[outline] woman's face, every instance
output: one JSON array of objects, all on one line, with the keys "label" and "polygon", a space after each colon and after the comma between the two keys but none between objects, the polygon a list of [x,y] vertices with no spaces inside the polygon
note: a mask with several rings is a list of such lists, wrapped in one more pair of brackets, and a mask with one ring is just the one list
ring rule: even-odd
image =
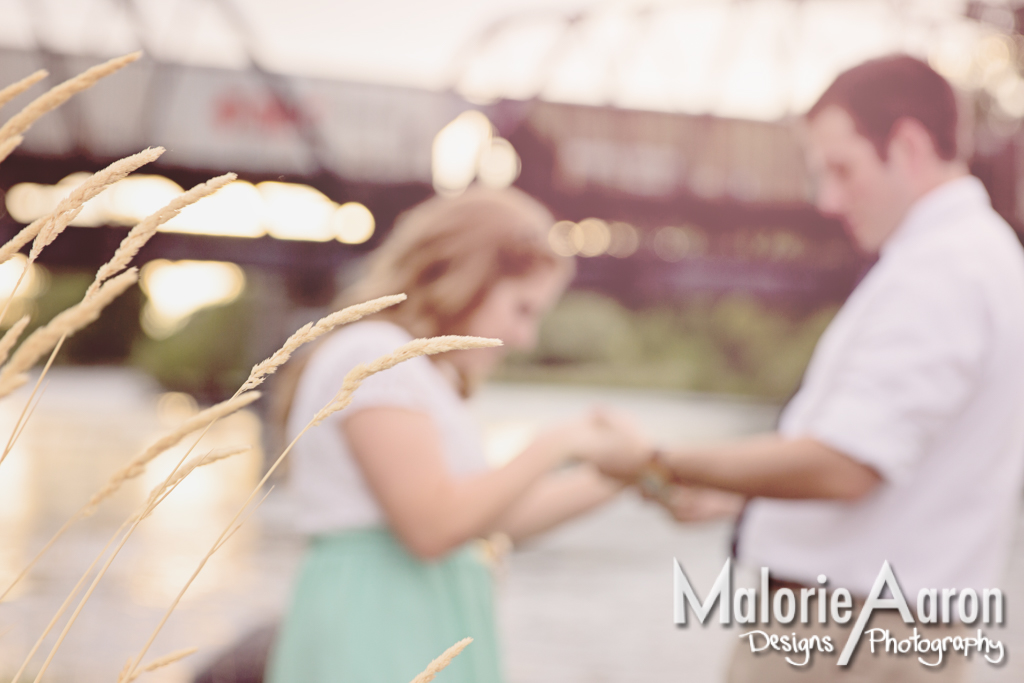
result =
[{"label": "woman's face", "polygon": [[565,274],[557,268],[540,268],[520,278],[507,278],[498,281],[475,312],[468,318],[462,333],[474,336],[497,338],[505,342],[502,347],[453,352],[448,360],[465,374],[475,377],[481,377],[491,372],[510,349],[527,350],[535,347],[540,320],[555,303],[567,284]]}]

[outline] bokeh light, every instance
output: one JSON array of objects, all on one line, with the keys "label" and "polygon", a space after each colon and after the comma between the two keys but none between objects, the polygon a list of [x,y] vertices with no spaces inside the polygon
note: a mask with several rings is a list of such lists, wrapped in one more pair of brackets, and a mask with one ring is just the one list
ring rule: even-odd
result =
[{"label": "bokeh light", "polygon": [[513,145],[506,139],[494,136],[494,129],[486,115],[479,111],[470,110],[461,113],[434,136],[432,148],[432,176],[434,188],[438,193],[451,195],[461,193],[475,180],[488,187],[503,188],[510,186],[517,178],[521,170],[521,160]]},{"label": "bokeh light", "polygon": [[237,298],[245,288],[245,278],[243,270],[235,263],[210,261],[171,261],[160,259],[146,264],[141,271],[140,285],[149,300],[143,308],[141,322],[144,330],[150,337],[158,339],[166,338],[181,328],[193,313],[207,307],[229,303]]},{"label": "bokeh light", "polygon": [[336,236],[332,233],[331,217],[336,205],[326,195],[311,187],[301,184],[277,182],[263,182],[256,185],[265,203],[267,228],[270,235],[279,239],[314,241],[330,241]]},{"label": "bokeh light", "polygon": [[489,145],[492,137],[492,126],[485,114],[475,110],[469,110],[461,113],[435,136],[432,147],[432,175],[434,188],[440,193],[452,194],[464,191],[475,179],[482,150]]},{"label": "bokeh light", "polygon": [[670,262],[677,262],[689,257],[703,255],[707,250],[707,239],[697,228],[690,226],[667,226],[658,230],[653,237],[652,246],[655,253],[660,259]]},{"label": "bokeh light", "polygon": [[640,245],[640,235],[636,228],[629,224],[624,222],[614,222],[609,225],[610,231],[610,241],[607,250],[608,255],[617,258],[627,258],[635,253]]},{"label": "bokeh light", "polygon": [[168,429],[176,427],[199,411],[199,407],[195,398],[189,394],[184,392],[171,391],[162,393],[157,402],[157,417],[162,427]]},{"label": "bokeh light", "polygon": [[[316,189],[301,183],[264,182],[257,185],[244,181],[233,181],[215,193],[187,207],[160,229],[165,232],[248,238],[256,238],[268,234],[281,240],[327,241],[336,239],[344,244],[362,244],[373,235],[376,225],[372,212],[358,201],[338,204]],[[82,227],[110,225],[131,226],[160,209],[184,190],[177,183],[160,175],[139,175],[125,178],[87,203],[71,225]],[[29,223],[52,211],[64,197],[90,176],[86,172],[68,175],[55,185],[20,183],[13,186],[6,195],[7,210],[14,219],[22,223]],[[497,138],[480,159],[481,181],[493,187],[507,187],[519,173],[519,159],[507,141]]]},{"label": "bokeh light", "polygon": [[508,140],[499,137],[491,140],[482,146],[478,161],[477,178],[486,186],[500,189],[510,186],[519,175],[521,168],[521,162],[519,156],[512,145]]},{"label": "bokeh light", "polygon": [[22,254],[16,254],[8,260],[0,265],[0,304],[13,296],[21,298],[32,298],[40,294],[45,287],[46,277],[45,271],[37,264],[27,265],[27,257]]},{"label": "bokeh light", "polygon": [[796,260],[804,256],[808,248],[804,239],[799,235],[787,230],[779,230],[763,229],[750,232],[740,232],[734,237],[733,244],[734,253],[740,258],[773,261],[779,262]]},{"label": "bokeh light", "polygon": [[347,244],[361,244],[367,241],[373,235],[375,228],[375,220],[371,211],[361,203],[355,202],[348,202],[338,207],[333,213],[330,219],[332,233],[338,241]]},{"label": "bokeh light", "polygon": [[163,226],[161,230],[169,232],[248,238],[260,237],[266,234],[264,218],[266,212],[260,192],[250,183],[243,181],[234,181],[222,188],[215,194],[187,207],[176,217]]},{"label": "bokeh light", "polygon": [[[53,210],[59,202],[90,175],[85,173],[76,173],[67,176],[54,185],[31,183],[17,183],[8,190],[5,199],[7,211],[14,219],[22,223],[28,223]],[[91,225],[90,214],[95,212],[98,197],[85,205],[81,213],[71,224],[84,226]]]},{"label": "bokeh light", "polygon": [[569,257],[576,255],[579,251],[574,239],[574,233],[576,229],[576,223],[569,221],[559,221],[552,226],[549,231],[548,238],[549,244],[554,252],[562,256]]},{"label": "bokeh light", "polygon": [[104,215],[97,215],[93,222],[94,226],[110,223],[127,225],[134,224],[163,207],[183,191],[182,187],[170,179],[157,175],[136,175],[128,177],[117,183],[96,198],[102,200],[102,204],[97,204],[97,208],[102,207]]},{"label": "bokeh light", "polygon": [[629,223],[618,221],[610,223],[597,218],[588,218],[577,223],[570,221],[559,221],[549,229],[548,240],[552,250],[563,256],[575,256],[594,257],[606,254],[618,258],[628,258],[636,252],[640,245],[640,232]]},{"label": "bokeh light", "polygon": [[574,240],[578,245],[580,255],[587,257],[595,257],[603,254],[608,248],[611,242],[611,233],[606,222],[596,218],[588,218],[578,223],[574,231],[575,233]]}]

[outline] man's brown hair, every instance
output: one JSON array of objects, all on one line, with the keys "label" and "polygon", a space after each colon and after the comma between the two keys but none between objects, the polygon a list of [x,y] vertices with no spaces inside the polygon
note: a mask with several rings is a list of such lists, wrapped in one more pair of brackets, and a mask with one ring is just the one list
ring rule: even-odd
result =
[{"label": "man's brown hair", "polygon": [[839,106],[851,116],[858,132],[873,143],[881,159],[885,160],[895,124],[901,119],[910,118],[919,121],[930,134],[939,157],[948,161],[957,156],[957,106],[955,94],[947,81],[924,62],[907,55],[893,55],[865,62],[840,74],[806,115],[809,121],[830,106]]}]

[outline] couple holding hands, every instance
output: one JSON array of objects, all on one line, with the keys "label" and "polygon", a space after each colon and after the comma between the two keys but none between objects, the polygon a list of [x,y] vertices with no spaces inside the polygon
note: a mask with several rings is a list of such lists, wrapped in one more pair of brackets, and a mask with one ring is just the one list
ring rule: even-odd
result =
[{"label": "couple holding hands", "polygon": [[[1024,250],[957,152],[957,103],[949,84],[924,63],[903,55],[867,62],[840,75],[806,116],[804,129],[820,210],[840,218],[856,246],[877,259],[819,342],[799,392],[785,409],[777,433],[709,447],[659,451],[622,415],[601,411],[545,430],[519,455],[497,470],[486,466],[479,428],[465,402],[508,350],[532,347],[540,321],[572,279],[573,262],[554,253],[546,240],[553,216],[522,191],[473,188],[457,198],[434,197],[406,213],[370,259],[365,276],[346,293],[348,304],[405,291],[406,302],[329,335],[309,356],[292,398],[293,433],[334,394],[348,371],[416,337],[453,333],[500,338],[505,346],[413,359],[366,380],[348,408],[309,432],[295,448],[290,474],[300,527],[312,537],[291,604],[268,664],[269,683],[392,683],[410,680],[447,647],[469,635],[475,642],[441,674],[448,683],[501,682],[490,573],[471,541],[502,531],[514,540],[527,538],[606,502],[632,482],[683,521],[737,513],[746,501],[738,536],[740,559],[796,586],[816,585],[820,574],[859,597],[867,595],[883,562],[890,561],[908,595],[926,586],[993,587],[1006,560],[1024,474]],[[860,655],[852,667],[866,680],[962,680],[962,665],[926,671],[913,658]],[[737,651],[729,672],[733,681],[789,681],[793,667]],[[832,681],[838,667],[828,662],[799,674],[807,680]]]}]

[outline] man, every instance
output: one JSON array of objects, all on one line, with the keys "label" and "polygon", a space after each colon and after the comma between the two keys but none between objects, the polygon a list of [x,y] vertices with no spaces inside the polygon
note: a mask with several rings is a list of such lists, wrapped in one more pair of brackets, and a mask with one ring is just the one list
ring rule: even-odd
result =
[{"label": "man", "polygon": [[[867,62],[840,75],[806,116],[809,162],[818,179],[817,205],[822,212],[839,217],[859,249],[880,256],[819,341],[800,390],[783,412],[778,433],[712,447],[661,452],[654,463],[599,462],[607,473],[629,478],[645,468],[663,469],[680,482],[738,493],[750,499],[738,529],[738,559],[752,568],[768,567],[778,586],[815,587],[823,573],[830,587],[845,587],[856,597],[867,597],[884,562],[889,561],[913,609],[920,588],[994,588],[1006,559],[1024,478],[1024,251],[1010,227],[992,209],[984,188],[957,156],[957,108],[951,87],[927,65],[906,55]],[[864,680],[960,680],[963,656],[947,655],[947,666],[932,672],[913,656],[872,657],[863,642],[847,673],[833,659],[819,658],[812,672],[788,665],[781,657],[753,657],[745,643],[736,651],[729,680],[832,680],[860,670]]]}]

